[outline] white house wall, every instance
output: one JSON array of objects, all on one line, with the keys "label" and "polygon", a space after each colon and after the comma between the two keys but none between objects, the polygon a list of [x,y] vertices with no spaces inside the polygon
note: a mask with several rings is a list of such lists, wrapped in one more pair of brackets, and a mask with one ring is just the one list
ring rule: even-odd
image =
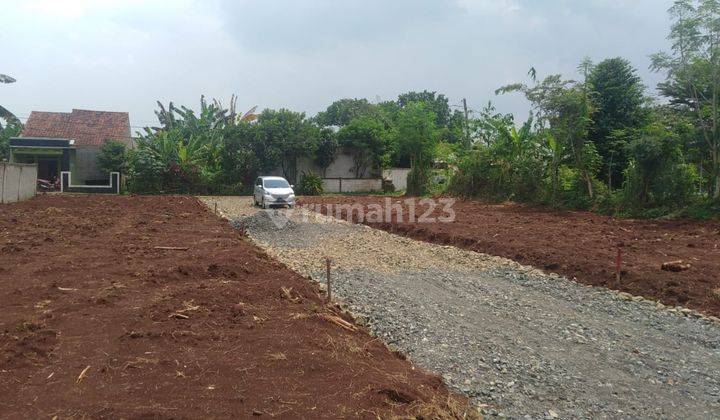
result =
[{"label": "white house wall", "polygon": [[75,156],[74,167],[72,173],[73,182],[77,184],[83,184],[89,180],[102,180],[107,179],[107,174],[105,174],[98,168],[97,159],[100,149],[97,147],[77,147],[75,151]]}]

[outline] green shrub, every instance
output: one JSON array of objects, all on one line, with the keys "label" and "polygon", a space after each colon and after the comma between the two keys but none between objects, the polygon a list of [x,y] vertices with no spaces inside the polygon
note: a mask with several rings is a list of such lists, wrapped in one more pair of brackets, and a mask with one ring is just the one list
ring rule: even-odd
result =
[{"label": "green shrub", "polygon": [[705,219],[712,219],[716,220],[720,219],[720,200],[712,201],[704,200],[681,209],[667,215],[672,218],[682,218]]},{"label": "green shrub", "polygon": [[529,154],[513,163],[509,162],[501,156],[497,156],[494,150],[483,147],[472,151],[462,159],[448,186],[448,191],[459,196],[481,198],[493,201],[502,201],[510,199],[521,201],[539,201],[543,195],[544,181],[544,170],[542,162]]},{"label": "green shrub", "polygon": [[165,165],[152,155],[134,150],[128,152],[128,172],[127,187],[130,192],[140,194],[158,193],[162,191],[164,182],[165,172]]},{"label": "green shrub", "polygon": [[323,195],[323,182],[322,178],[315,174],[311,172],[308,173],[303,173],[299,184],[297,189],[298,189],[299,194],[311,196]]},{"label": "green shrub", "polygon": [[417,165],[407,174],[407,183],[406,194],[410,196],[421,196],[426,194],[430,176],[429,175],[429,170],[423,166]]},{"label": "green shrub", "polygon": [[632,214],[644,213],[645,217],[658,217],[670,212],[696,203],[699,198],[696,191],[699,179],[696,169],[693,165],[674,163],[667,164],[664,168],[653,173],[652,178],[643,173],[642,167],[632,160],[625,170],[625,180],[623,186],[623,201],[626,205],[627,210]]},{"label": "green shrub", "polygon": [[500,178],[498,168],[494,166],[488,148],[481,148],[470,152],[460,163],[458,169],[452,178],[449,184],[448,191],[456,195],[464,197],[476,197],[493,200],[497,199],[502,194],[495,180]]},{"label": "green shrub", "polygon": [[[594,177],[591,179],[594,195],[592,199],[589,196],[587,183],[580,170],[564,165],[559,167],[558,176],[558,189],[557,193],[558,203],[561,207],[565,207],[577,209],[589,209],[594,206],[600,205],[605,202],[610,198],[611,194],[606,185]],[[545,201],[551,204],[551,186],[548,185],[545,194],[547,194]]]},{"label": "green shrub", "polygon": [[382,189],[383,193],[394,193],[395,191],[395,187],[392,181],[387,179],[383,179],[382,184]]},{"label": "green shrub", "polygon": [[126,165],[126,145],[116,140],[108,140],[101,147],[97,159],[97,163],[99,168],[108,173],[115,172],[124,172]]}]

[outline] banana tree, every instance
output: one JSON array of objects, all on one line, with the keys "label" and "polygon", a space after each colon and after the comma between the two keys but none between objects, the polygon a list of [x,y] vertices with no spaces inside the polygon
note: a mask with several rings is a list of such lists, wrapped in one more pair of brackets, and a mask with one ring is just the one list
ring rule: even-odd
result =
[{"label": "banana tree", "polygon": [[550,158],[550,169],[552,189],[552,205],[555,206],[556,202],[559,179],[559,169],[560,165],[567,157],[566,151],[562,143],[558,142],[551,132],[549,130],[545,132],[547,154]]},{"label": "banana tree", "polygon": [[[16,124],[20,125],[21,123],[19,119],[11,112],[2,106],[0,104],[0,119],[5,120],[8,125],[12,124]],[[0,74],[0,83],[7,84],[17,82],[14,78],[4,74]],[[2,129],[2,125],[0,123],[0,129]]]}]

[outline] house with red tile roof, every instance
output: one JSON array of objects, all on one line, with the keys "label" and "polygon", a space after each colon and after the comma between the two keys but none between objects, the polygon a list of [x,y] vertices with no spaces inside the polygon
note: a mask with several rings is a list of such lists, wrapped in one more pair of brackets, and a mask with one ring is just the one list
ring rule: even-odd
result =
[{"label": "house with red tile roof", "polygon": [[86,185],[107,184],[108,174],[102,172],[97,166],[97,157],[101,147],[107,140],[115,140],[125,143],[127,147],[132,147],[132,142],[129,119],[129,114],[125,112],[111,112],[73,109],[71,113],[55,112],[32,112],[19,137],[10,138],[11,162],[38,164],[38,179],[60,179],[60,172],[67,171],[71,172],[73,184]]}]

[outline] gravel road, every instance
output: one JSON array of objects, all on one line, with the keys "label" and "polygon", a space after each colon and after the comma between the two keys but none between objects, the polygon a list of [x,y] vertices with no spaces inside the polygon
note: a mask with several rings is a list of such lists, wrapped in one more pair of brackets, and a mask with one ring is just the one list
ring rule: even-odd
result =
[{"label": "gravel road", "polygon": [[692,313],[600,288],[589,287],[503,259],[447,246],[430,244],[296,210],[258,211],[247,198],[205,198],[211,209],[216,201],[221,214],[237,225],[244,225],[253,241],[297,272],[324,282],[324,255],[333,259],[333,291],[373,333],[423,367],[443,375],[449,385],[475,400],[489,416],[520,418],[720,418],[720,324]]}]

